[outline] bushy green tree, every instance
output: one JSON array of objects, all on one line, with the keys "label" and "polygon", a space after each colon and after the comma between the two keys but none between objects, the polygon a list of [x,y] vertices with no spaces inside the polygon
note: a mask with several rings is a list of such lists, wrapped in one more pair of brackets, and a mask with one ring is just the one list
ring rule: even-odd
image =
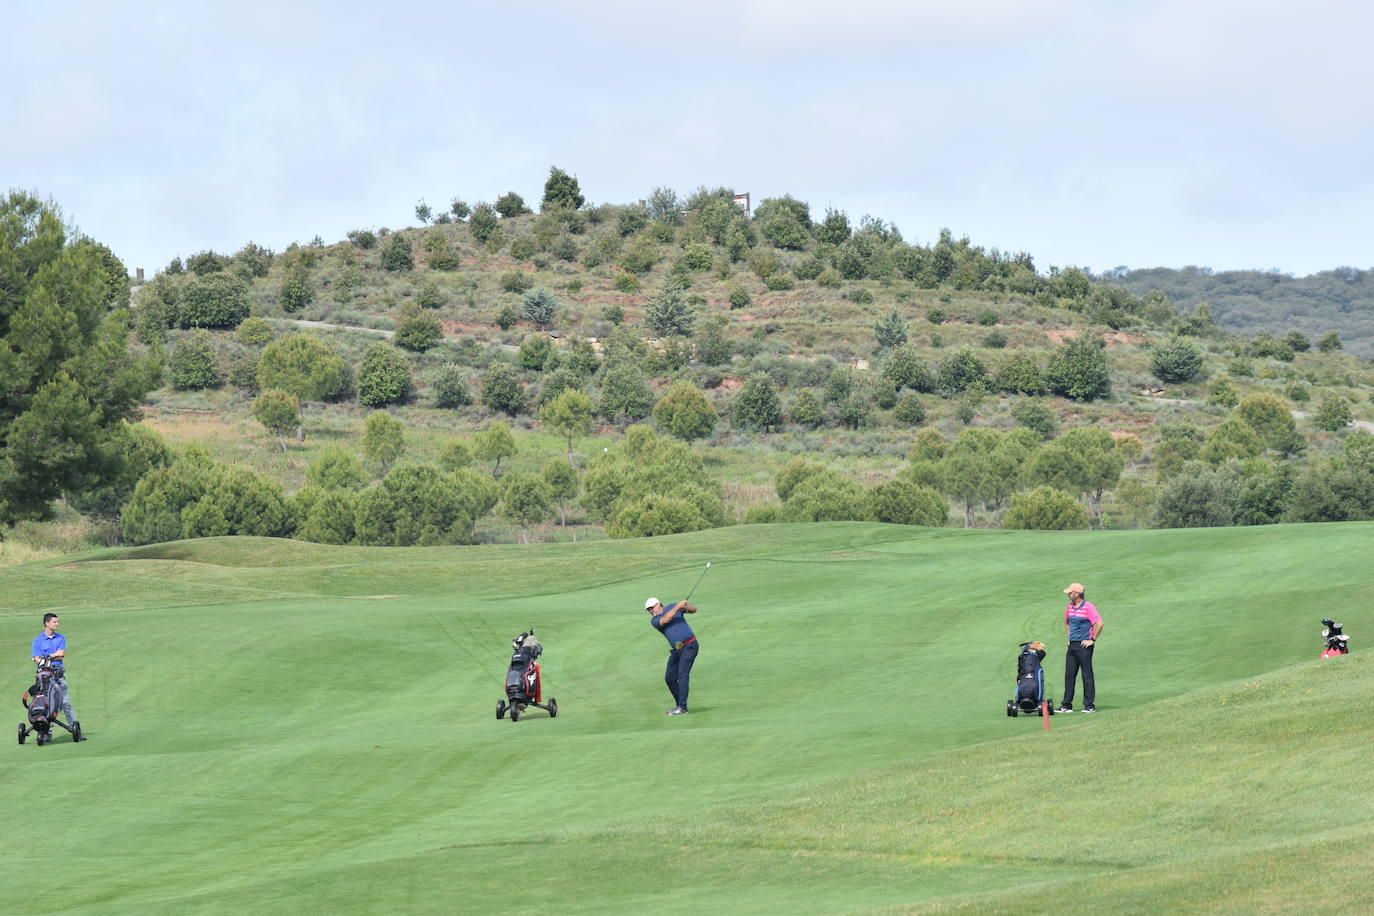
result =
[{"label": "bushy green tree", "polygon": [[163,438],[155,431],[141,424],[123,423],[111,430],[111,444],[118,470],[100,486],[66,494],[66,498],[71,507],[86,516],[106,521],[118,521],[122,507],[129,499],[137,482],[149,471],[169,465],[173,459],[173,454]]},{"label": "bushy green tree", "polygon": [[781,512],[781,519],[788,522],[857,521],[866,520],[871,516],[868,494],[858,483],[833,471],[826,469],[807,477],[792,488]]},{"label": "bushy green tree", "polygon": [[875,339],[880,347],[889,348],[899,347],[906,343],[908,338],[906,323],[897,309],[893,309],[875,324]]},{"label": "bushy green tree", "polygon": [[413,269],[413,250],[410,241],[400,233],[390,235],[383,245],[380,262],[383,269],[392,272],[409,271]]},{"label": "bushy green tree", "polygon": [[320,401],[338,397],[346,393],[349,385],[349,373],[343,360],[330,345],[307,333],[298,333],[274,340],[264,348],[256,370],[259,390],[278,389],[292,393],[303,401]]},{"label": "bushy green tree", "polygon": [[809,429],[816,429],[825,422],[825,408],[812,388],[804,388],[794,397],[789,414],[792,422]]},{"label": "bushy green tree", "polygon": [[1030,397],[1020,397],[1011,406],[1011,415],[1022,427],[1032,430],[1045,439],[1052,439],[1058,426],[1058,419],[1054,412],[1038,398]]},{"label": "bushy green tree", "polygon": [[685,444],[674,440],[660,440],[651,428],[633,425],[627,429],[625,439],[620,448],[594,455],[584,476],[583,505],[593,517],[607,519],[607,533],[613,537],[649,536],[723,525],[726,521],[722,486],[707,473],[702,459]]},{"label": "bushy green tree", "polygon": [[478,203],[472,210],[468,223],[472,235],[478,242],[487,243],[500,231],[499,224],[499,218],[496,211],[489,203]]},{"label": "bushy green tree", "polygon": [[503,412],[513,417],[525,407],[525,396],[518,371],[508,363],[493,363],[482,377],[481,403],[493,412]]},{"label": "bushy green tree", "polygon": [[766,432],[775,431],[783,421],[779,395],[766,373],[755,372],[739,390],[734,399],[732,410],[735,421],[741,428]]},{"label": "bushy green tree", "polygon": [[882,376],[892,382],[898,391],[905,389],[921,392],[930,392],[935,390],[936,382],[917,349],[911,346],[901,346],[894,350],[883,367]]},{"label": "bushy green tree", "polygon": [[405,431],[403,424],[389,413],[379,410],[369,414],[365,421],[361,448],[365,458],[377,466],[384,475],[406,450]]},{"label": "bushy green tree", "polygon": [[473,448],[475,457],[481,460],[492,462],[491,477],[496,478],[501,475],[500,464],[503,459],[516,454],[517,446],[509,425],[499,421],[492,421],[487,428],[474,435]]},{"label": "bushy green tree", "polygon": [[898,478],[871,488],[869,495],[872,519],[879,522],[934,527],[943,527],[948,520],[949,506],[943,497],[933,488],[919,486],[907,479]]},{"label": "bushy green tree", "polygon": [[324,490],[335,490],[339,489],[356,490],[363,488],[368,483],[368,476],[354,452],[342,444],[330,443],[323,447],[306,469],[306,480],[308,485]]},{"label": "bushy green tree", "polygon": [[422,546],[470,543],[473,539],[474,518],[469,514],[463,494],[453,478],[428,465],[409,465],[393,469],[377,487],[362,492],[356,499],[355,519],[356,539],[361,544],[379,546]]},{"label": "bushy green tree", "polygon": [[636,421],[648,416],[653,404],[653,395],[643,372],[633,363],[620,363],[606,368],[602,381],[602,387],[597,405],[597,412],[613,422]]},{"label": "bushy green tree", "polygon": [[1267,448],[1284,455],[1292,454],[1302,449],[1302,441],[1297,432],[1291,409],[1285,401],[1271,394],[1261,393],[1244,398],[1235,409],[1234,414],[1253,428]]},{"label": "bushy green tree", "polygon": [[709,436],[714,429],[717,419],[716,413],[701,390],[691,382],[683,381],[674,384],[653,409],[653,417],[661,429],[678,438],[688,442]]},{"label": "bushy green tree", "polygon": [[1045,388],[1045,379],[1034,356],[1027,353],[1018,353],[1011,356],[998,370],[993,380],[993,388],[998,391],[1029,396],[1041,394]]},{"label": "bushy green tree", "polygon": [[189,450],[166,467],[151,470],[139,481],[122,513],[121,522],[125,539],[137,545],[184,538],[224,535],[277,537],[290,536],[297,520],[278,483],[245,468],[215,464],[202,449],[196,447]]},{"label": "bushy green tree", "polygon": [[780,499],[786,502],[797,485],[806,479],[826,470],[824,466],[800,457],[794,457],[787,462],[774,478],[774,488]]},{"label": "bushy green tree", "polygon": [[1082,530],[1090,527],[1088,515],[1072,494],[1046,486],[1041,486],[1029,491],[1013,495],[1003,519],[1003,526],[1010,529],[1045,530]]},{"label": "bushy green tree", "polygon": [[168,374],[173,387],[182,390],[193,390],[217,387],[224,382],[217,365],[217,356],[213,341],[207,333],[202,331],[193,333],[177,343],[172,349],[168,363]]},{"label": "bushy green tree", "polygon": [[227,273],[186,278],[181,284],[175,307],[175,323],[182,328],[235,328],[250,314],[249,285],[240,278]]},{"label": "bushy green tree", "polygon": [[500,489],[501,498],[498,511],[501,516],[517,524],[519,528],[521,543],[528,543],[528,527],[542,522],[549,516],[553,497],[548,484],[538,475],[526,472],[516,472],[507,475],[502,479]]},{"label": "bushy green tree", "polygon": [[298,426],[300,405],[299,399],[294,395],[281,390],[269,389],[261,393],[253,403],[253,415],[269,432],[277,437],[283,452],[287,451],[286,434]]},{"label": "bushy green tree", "polygon": [[1242,483],[1234,462],[1228,462],[1214,470],[1199,464],[1190,463],[1162,486],[1157,498],[1153,523],[1158,528],[1217,527],[1234,525],[1236,508],[1239,503]]},{"label": "bushy green tree", "polygon": [[1110,396],[1111,388],[1105,346],[1100,339],[1084,336],[1065,342],[1054,355],[1045,374],[1047,387],[1055,394],[1077,400],[1089,401]]},{"label": "bushy green tree", "polygon": [[440,450],[438,460],[439,467],[446,472],[452,472],[469,467],[473,460],[471,450],[466,443],[460,440],[451,440],[443,444]]},{"label": "bushy green tree", "polygon": [[409,366],[403,354],[395,347],[383,341],[376,341],[367,347],[357,375],[358,400],[362,405],[374,408],[401,402],[410,397],[413,387]]},{"label": "bushy green tree", "polygon": [[1344,398],[1332,396],[1322,398],[1313,415],[1313,423],[1318,429],[1329,432],[1336,432],[1350,425],[1353,421],[1353,415],[1349,401]]},{"label": "bushy green tree", "polygon": [[1217,466],[1227,460],[1251,458],[1260,455],[1264,449],[1263,442],[1252,428],[1237,417],[1232,416],[1212,430],[1200,454],[1201,458],[1212,466]]},{"label": "bushy green tree", "polygon": [[540,471],[540,477],[548,488],[550,495],[558,504],[561,525],[566,526],[566,503],[578,496],[580,479],[576,468],[568,462],[561,459],[550,459]]},{"label": "bushy green tree", "polygon": [[137,405],[154,385],[156,364],[130,356],[127,347],[131,320],[97,244],[69,241],[58,211],[23,192],[11,192],[0,200],[0,378],[5,379],[0,391],[0,524],[47,517],[52,503],[62,493],[80,493],[118,479],[121,469],[115,430],[136,415]]},{"label": "bushy green tree", "polygon": [[279,304],[286,313],[299,312],[314,301],[315,293],[310,283],[308,271],[300,260],[293,260],[286,268],[279,297]]},{"label": "bushy green tree", "polygon": [[317,543],[339,545],[352,543],[355,535],[356,497],[353,491],[348,489],[322,490],[307,486],[293,496],[294,511],[300,522],[295,536],[299,539]]},{"label": "bushy green tree", "polygon": [[430,385],[436,407],[444,408],[454,408],[466,406],[472,403],[472,396],[468,383],[466,373],[457,365],[450,363],[438,368]]},{"label": "bushy green tree", "polygon": [[588,435],[592,431],[594,408],[590,397],[580,390],[569,389],[562,392],[543,406],[540,411],[540,419],[550,431],[564,437],[567,444],[568,464],[574,464],[573,443],[576,438]]},{"label": "bushy green tree", "polygon": [[1156,345],[1150,350],[1151,370],[1158,380],[1168,383],[1177,383],[1186,382],[1196,378],[1202,369],[1203,357],[1201,350],[1190,341],[1180,338],[1174,338]]},{"label": "bushy green tree", "polygon": [[442,324],[436,316],[413,306],[409,309],[404,311],[396,325],[393,338],[395,345],[404,349],[416,352],[423,352],[430,349],[442,340],[444,335]]},{"label": "bushy green tree", "polygon": [[240,324],[234,335],[236,340],[241,343],[252,346],[262,346],[272,341],[273,334],[271,325],[264,319],[260,317],[249,317]]},{"label": "bushy green tree", "polygon": [[585,199],[580,189],[579,182],[575,177],[556,167],[551,167],[549,176],[545,183],[540,210],[546,212],[553,209],[564,208],[576,211],[584,205]]},{"label": "bushy green tree", "polygon": [[1338,351],[1342,349],[1343,345],[1338,332],[1334,331],[1330,331],[1317,340],[1317,346],[1318,350],[1323,353],[1329,353]]},{"label": "bushy green tree", "polygon": [[685,336],[690,334],[695,317],[692,305],[679,289],[669,287],[662,292],[645,306],[645,322],[659,337],[676,336]]},{"label": "bushy green tree", "polygon": [[503,218],[511,218],[532,212],[526,205],[522,196],[512,190],[495,199],[494,210]]},{"label": "bushy green tree", "polygon": [[988,377],[987,367],[971,347],[962,347],[949,355],[939,367],[938,382],[941,389],[951,392],[963,392],[974,386],[986,384]]},{"label": "bushy green tree", "polygon": [[522,317],[540,327],[545,328],[552,323],[556,315],[558,307],[558,302],[555,296],[546,288],[538,287],[525,292],[522,301],[521,309]]}]

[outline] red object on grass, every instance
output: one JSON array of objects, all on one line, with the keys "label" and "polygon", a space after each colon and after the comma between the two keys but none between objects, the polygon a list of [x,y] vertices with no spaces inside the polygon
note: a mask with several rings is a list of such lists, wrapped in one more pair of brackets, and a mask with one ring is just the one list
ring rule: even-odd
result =
[{"label": "red object on grass", "polygon": [[1047,704],[1046,702],[1042,701],[1040,707],[1044,724],[1044,730],[1049,730],[1049,716]]}]

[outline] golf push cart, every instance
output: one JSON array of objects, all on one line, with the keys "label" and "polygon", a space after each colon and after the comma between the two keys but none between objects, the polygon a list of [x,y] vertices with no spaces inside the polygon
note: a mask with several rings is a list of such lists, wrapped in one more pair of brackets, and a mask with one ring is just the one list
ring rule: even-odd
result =
[{"label": "golf push cart", "polygon": [[1010,717],[1015,717],[1021,714],[1033,715],[1043,710],[1050,715],[1054,714],[1054,701],[1044,696],[1044,676],[1042,661],[1046,653],[1044,644],[1039,642],[1025,642],[1020,644],[1021,651],[1017,659],[1016,699],[1007,701],[1006,714]]},{"label": "golf push cart", "polygon": [[18,729],[18,743],[23,746],[29,734],[36,734],[36,744],[41,747],[54,741],[53,726],[58,726],[71,733],[74,743],[82,740],[80,723],[68,724],[58,719],[61,705],[58,681],[63,675],[61,666],[53,666],[51,656],[42,656],[36,665],[35,683],[21,695],[21,704],[28,710],[27,723],[20,722]]},{"label": "golf push cart", "polygon": [[538,659],[543,652],[532,627],[528,632],[522,633],[512,641],[513,651],[505,679],[506,698],[498,702],[495,716],[500,720],[508,714],[512,722],[518,721],[522,713],[531,706],[546,710],[551,718],[557,716],[558,710],[556,699],[551,696],[547,704],[542,702],[542,686]]}]

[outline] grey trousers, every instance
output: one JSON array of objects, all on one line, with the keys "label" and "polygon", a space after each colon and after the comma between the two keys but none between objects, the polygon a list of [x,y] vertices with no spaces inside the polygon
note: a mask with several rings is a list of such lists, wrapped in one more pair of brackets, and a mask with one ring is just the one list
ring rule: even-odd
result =
[{"label": "grey trousers", "polygon": [[65,677],[56,679],[55,684],[57,692],[60,698],[61,707],[67,722],[70,725],[74,724],[77,720],[74,714],[67,684]]}]

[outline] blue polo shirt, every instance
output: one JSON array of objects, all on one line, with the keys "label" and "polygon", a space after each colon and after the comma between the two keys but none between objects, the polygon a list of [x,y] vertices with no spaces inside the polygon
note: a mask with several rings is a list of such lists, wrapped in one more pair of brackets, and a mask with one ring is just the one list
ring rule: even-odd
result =
[{"label": "blue polo shirt", "polygon": [[685,613],[679,613],[669,622],[666,628],[662,626],[661,619],[682,602],[676,602],[664,606],[663,612],[651,618],[652,625],[663,634],[670,645],[685,641],[694,637],[694,633],[685,618]]},{"label": "blue polo shirt", "polygon": [[[49,655],[58,650],[65,650],[66,646],[65,637],[59,633],[55,633],[51,637],[42,632],[32,643],[32,657],[38,657]],[[52,664],[57,667],[63,667],[63,659],[53,659]]]}]

